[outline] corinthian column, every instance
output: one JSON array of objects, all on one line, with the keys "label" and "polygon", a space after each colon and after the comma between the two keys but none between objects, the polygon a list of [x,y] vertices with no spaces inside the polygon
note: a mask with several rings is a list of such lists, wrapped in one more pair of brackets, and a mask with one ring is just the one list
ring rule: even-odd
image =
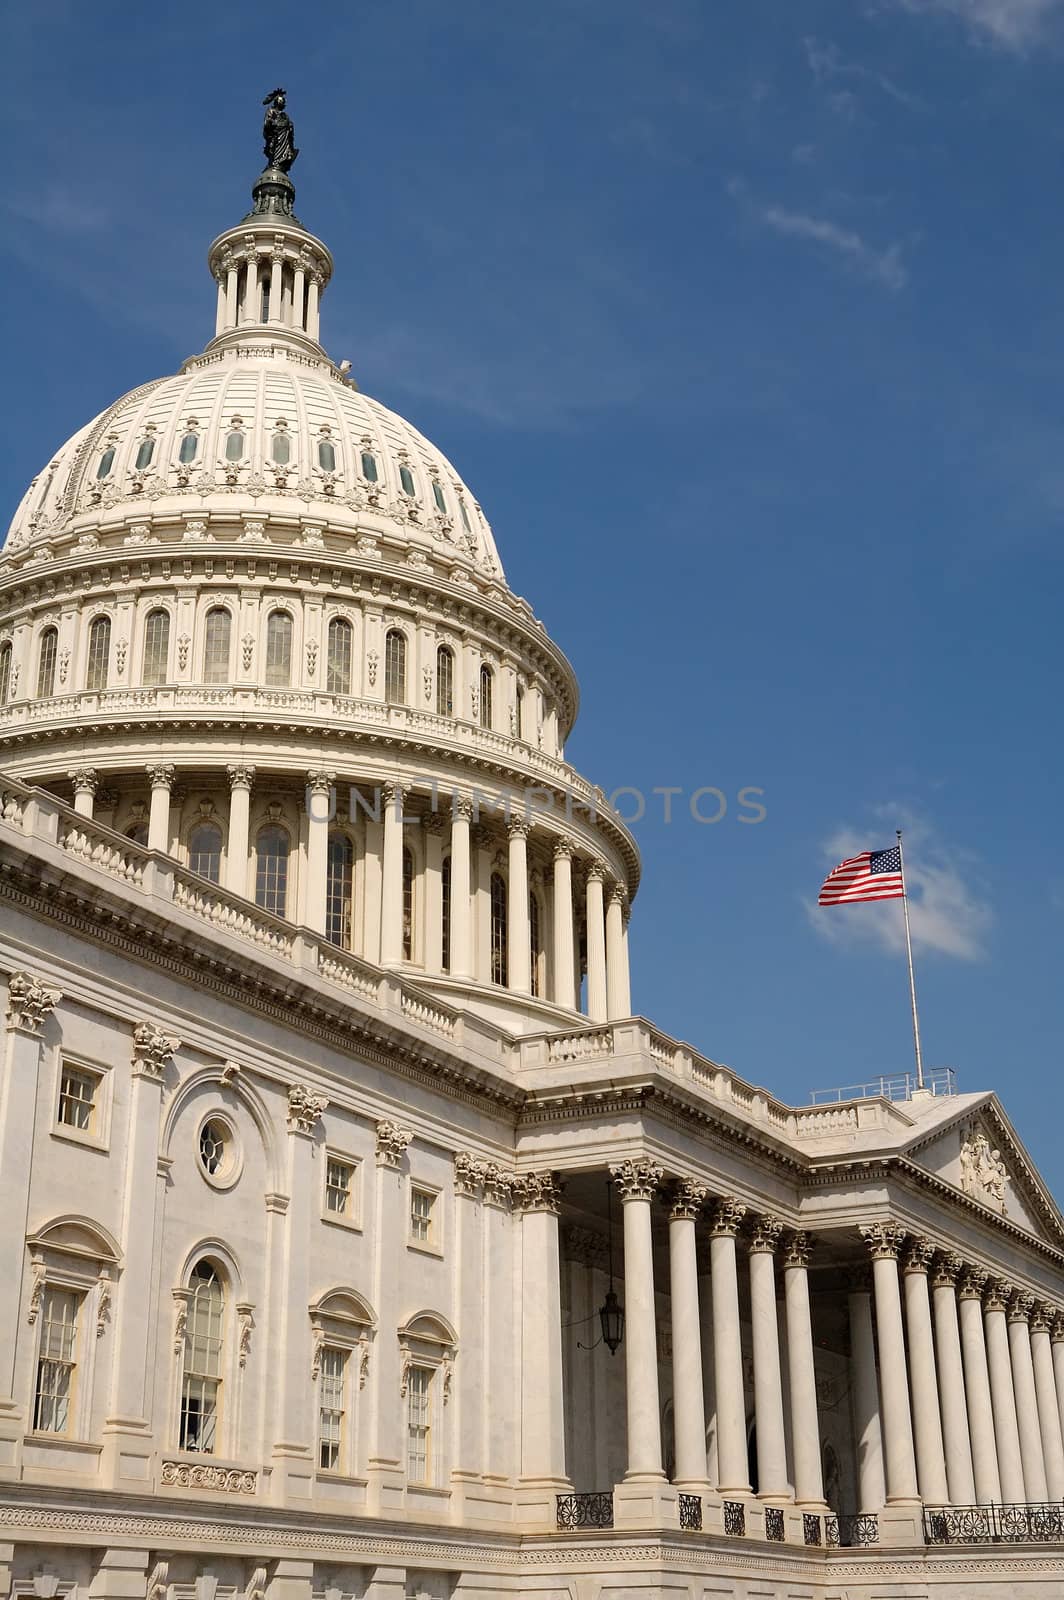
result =
[{"label": "corinthian column", "polygon": [[624,919],[627,903],[627,892],[623,885],[615,883],[610,888],[607,902],[605,935],[606,939],[607,1010],[610,1021],[626,1018],[631,1014],[630,988],[626,941],[624,935]]},{"label": "corinthian column", "polygon": [[1022,1504],[1026,1495],[1005,1309],[1013,1292],[1011,1284],[995,1279],[988,1287],[985,1303],[984,1320],[993,1416],[996,1436],[1001,1498],[1005,1503]]},{"label": "corinthian column", "polygon": [[705,1186],[692,1179],[680,1180],[673,1194],[670,1212],[669,1236],[676,1464],[674,1480],[677,1485],[700,1493],[708,1487],[706,1468],[705,1413],[701,1357],[701,1335],[698,1284],[696,1221],[708,1194]]},{"label": "corinthian column", "polygon": [[886,1465],[887,1503],[914,1503],[919,1500],[912,1429],[897,1260],[905,1237],[904,1230],[886,1223],[876,1223],[858,1228],[872,1256],[876,1319],[879,1347],[882,1411]]},{"label": "corinthian column", "polygon": [[651,1202],[664,1170],[648,1160],[627,1160],[609,1169],[623,1201],[624,1231],[625,1335],[628,1463],[626,1477],[663,1477],[662,1465],[651,1219]]},{"label": "corinthian column", "polygon": [[868,1268],[863,1266],[850,1271],[848,1286],[848,1305],[853,1371],[852,1407],[858,1470],[858,1510],[863,1513],[878,1513],[884,1505],[886,1492],[884,1476],[882,1435],[871,1300],[871,1282]]},{"label": "corinthian column", "polygon": [[1064,1432],[1064,1314],[1058,1312],[1053,1319],[1051,1330],[1051,1343],[1055,1384],[1062,1427]]},{"label": "corinthian column", "polygon": [[527,1173],[515,1179],[514,1206],[522,1213],[520,1236],[522,1286],[521,1303],[521,1421],[520,1477],[526,1485],[566,1488],[558,1211],[560,1188],[552,1173]]},{"label": "corinthian column", "polygon": [[1056,1393],[1050,1332],[1053,1313],[1048,1306],[1036,1306],[1030,1320],[1030,1338],[1038,1412],[1046,1474],[1048,1499],[1058,1501],[1064,1498],[1064,1444]]},{"label": "corinthian column", "polygon": [[402,876],[404,791],[402,786],[392,781],[382,785],[383,827],[382,900],[381,915],[381,965],[397,965],[403,960],[403,880]]},{"label": "corinthian column", "polygon": [[527,839],[531,827],[525,818],[511,818],[507,826],[508,840],[508,902],[509,926],[507,976],[509,989],[522,993],[530,991],[530,947]]},{"label": "corinthian column", "polygon": [[796,1501],[806,1507],[824,1509],[824,1497],[808,1277],[808,1266],[812,1244],[808,1232],[798,1231],[788,1235],[783,1255],[789,1377]]},{"label": "corinthian column", "polygon": [[1008,1308],[1008,1335],[1026,1499],[1030,1503],[1043,1503],[1049,1498],[1042,1446],[1029,1326],[1029,1319],[1033,1306],[1033,1297],[1025,1293],[1015,1293]]},{"label": "corinthian column", "polygon": [[976,1497],[979,1504],[992,1504],[1002,1499],[998,1462],[995,1423],[991,1394],[982,1307],[982,1299],[986,1278],[985,1272],[969,1268],[962,1273],[958,1290],[959,1312],[966,1398]]},{"label": "corinthian column", "polygon": [[711,1261],[714,1361],[717,1425],[718,1489],[722,1496],[750,1492],[746,1428],[745,1393],[740,1328],[736,1252],[736,1236],[746,1212],[745,1206],[729,1198],[717,1200],[711,1221]]},{"label": "corinthian column", "polygon": [[941,1505],[948,1500],[948,1492],[928,1287],[928,1271],[934,1248],[925,1240],[912,1238],[905,1252],[903,1274],[917,1471],[920,1494],[926,1504]]},{"label": "corinthian column", "polygon": [[246,897],[248,888],[250,795],[256,769],[248,764],[229,765],[227,770],[231,791],[230,811],[226,855],[225,885],[231,892]]},{"label": "corinthian column", "polygon": [[749,1263],[757,1457],[757,1497],[777,1503],[790,1498],[787,1469],[774,1254],[783,1225],[776,1217],[767,1216],[757,1219],[750,1245]]},{"label": "corinthian column", "polygon": [[959,1256],[947,1254],[936,1257],[933,1273],[933,1306],[943,1439],[949,1499],[953,1505],[972,1505],[976,1499],[972,1456],[966,1407],[956,1293],[957,1278],[963,1264]]},{"label": "corinthian column", "polygon": [[470,853],[470,825],[473,812],[472,802],[468,798],[455,796],[452,806],[450,895],[450,972],[453,977],[467,978],[472,976],[472,950],[471,927],[472,903]]},{"label": "corinthian column", "polygon": [[326,932],[328,839],[333,788],[335,772],[315,769],[307,774],[306,807],[308,822],[307,849],[307,884],[305,906],[306,925],[314,932],[322,935]]},{"label": "corinthian column", "polygon": [[72,770],[68,775],[72,781],[74,794],[74,809],[77,814],[91,819],[93,815],[95,798],[98,788],[98,775],[96,769],[89,767]]},{"label": "corinthian column", "polygon": [[169,847],[169,819],[171,792],[175,776],[175,768],[171,763],[149,764],[146,769],[150,781],[151,789],[148,836],[148,849],[166,852]]},{"label": "corinthian column", "polygon": [[572,875],[572,847],[568,840],[560,838],[555,840],[553,850],[553,998],[555,1003],[571,1010],[576,1010],[574,938],[574,917]]},{"label": "corinthian column", "polygon": [[603,888],[605,872],[601,863],[592,861],[587,870],[586,897],[587,959],[588,967],[587,994],[587,1014],[590,1021],[605,1022],[608,1016]]}]

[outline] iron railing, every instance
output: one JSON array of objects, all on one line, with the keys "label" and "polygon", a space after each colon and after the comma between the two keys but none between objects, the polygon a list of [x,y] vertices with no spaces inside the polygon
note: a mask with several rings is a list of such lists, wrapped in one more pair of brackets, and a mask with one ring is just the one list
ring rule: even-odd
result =
[{"label": "iron railing", "polygon": [[681,1530],[692,1531],[701,1531],[703,1527],[703,1505],[701,1496],[682,1492],[678,1494],[679,1517],[679,1523]]},{"label": "iron railing", "polygon": [[[866,1083],[813,1091],[810,1096],[812,1106],[881,1097],[891,1102],[910,1100],[917,1086],[915,1073],[905,1073],[881,1077]],[[924,1075],[923,1088],[935,1096],[952,1096],[957,1093],[955,1069],[949,1067],[929,1068]]]},{"label": "iron railing", "polygon": [[[820,1514],[805,1512],[803,1516],[803,1528],[804,1542],[806,1546],[820,1546],[822,1542],[822,1524]],[[827,1519],[834,1522],[835,1518]]]},{"label": "iron railing", "polygon": [[736,1536],[745,1536],[746,1530],[746,1524],[745,1505],[741,1502],[726,1500],[723,1503],[723,1521],[725,1534]]},{"label": "iron railing", "polygon": [[775,1541],[782,1542],[785,1537],[785,1524],[783,1508],[778,1507],[766,1506],[764,1510],[765,1528],[765,1536],[768,1541]]},{"label": "iron railing", "polygon": [[556,1497],[556,1516],[558,1529],[613,1528],[613,1491],[561,1494]]},{"label": "iron railing", "polygon": [[1064,1501],[1032,1504],[997,1504],[939,1507],[926,1507],[924,1513],[924,1529],[927,1542],[933,1545],[1040,1542],[1064,1542]]},{"label": "iron railing", "polygon": [[829,1515],[823,1517],[825,1543],[829,1548],[846,1547],[865,1547],[878,1544],[879,1540],[878,1515],[873,1513]]}]

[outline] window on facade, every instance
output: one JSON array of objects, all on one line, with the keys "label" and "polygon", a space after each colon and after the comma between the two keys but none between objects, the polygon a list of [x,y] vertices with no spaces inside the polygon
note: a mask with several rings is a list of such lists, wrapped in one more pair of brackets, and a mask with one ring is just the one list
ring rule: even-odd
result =
[{"label": "window on facade", "polygon": [[286,465],[290,462],[291,450],[291,441],[288,434],[282,432],[274,434],[271,449],[272,458],[278,465]]},{"label": "window on facade", "polygon": [[401,631],[394,629],[388,631],[385,641],[385,699],[389,704],[404,704],[406,700],[406,637]]},{"label": "window on facade", "polygon": [[111,471],[113,466],[116,453],[114,447],[108,447],[102,454],[97,468],[96,475],[97,480],[101,480],[107,477]]},{"label": "window on facade", "polygon": [[442,923],[441,936],[441,964],[443,972],[449,972],[451,965],[450,934],[452,879],[451,857],[447,855],[442,862],[441,873]]},{"label": "window on facade", "polygon": [[269,309],[271,286],[271,281],[270,277],[265,277],[261,282],[261,293],[260,320],[264,322],[269,321]]},{"label": "window on facade", "polygon": [[111,623],[108,617],[96,617],[89,628],[86,671],[86,689],[98,691],[107,688],[111,632]]},{"label": "window on facade", "polygon": [[291,678],[293,629],[292,615],[284,611],[273,611],[267,622],[265,678],[268,686],[288,686]]},{"label": "window on facade", "polygon": [[540,967],[543,953],[542,944],[540,905],[538,897],[534,892],[529,895],[530,972],[531,993],[535,996],[541,995],[541,978]]},{"label": "window on facade", "polygon": [[50,1287],[44,1290],[40,1317],[41,1327],[34,1401],[34,1427],[36,1431],[63,1435],[70,1431],[75,1379],[80,1298],[76,1292]]},{"label": "window on facade", "polygon": [[329,834],[327,859],[326,906],[326,936],[332,943],[349,950],[352,944],[354,847],[350,838],[340,831]]},{"label": "window on facade", "polygon": [[464,498],[459,497],[459,507],[462,521],[466,532],[472,532],[471,525]]},{"label": "window on facade", "polygon": [[434,500],[437,508],[441,513],[446,514],[447,510],[447,505],[444,490],[438,480],[432,479],[432,485]]},{"label": "window on facade", "polygon": [[412,1186],[410,1193],[410,1238],[412,1243],[430,1245],[435,1242],[434,1211],[437,1196],[432,1191]]},{"label": "window on facade", "polygon": [[149,436],[142,440],[135,458],[135,470],[143,471],[150,465],[154,454],[155,442],[154,438]]},{"label": "window on facade", "polygon": [[202,1261],[192,1272],[185,1330],[179,1434],[179,1447],[186,1451],[207,1454],[215,1453],[221,1389],[224,1314],[225,1308],[222,1286],[212,1266]]},{"label": "window on facade", "polygon": [[351,693],[353,653],[353,628],[351,623],[343,618],[336,617],[330,621],[328,629],[327,670],[327,693],[347,695]]},{"label": "window on facade", "polygon": [[442,716],[452,716],[454,708],[454,654],[446,645],[437,648],[436,663],[436,713]]},{"label": "window on facade", "polygon": [[167,611],[159,609],[149,613],[145,623],[142,680],[146,686],[158,685],[166,682],[168,674],[170,619]]},{"label": "window on facade", "polygon": [[363,451],[360,458],[362,476],[370,483],[378,483],[378,470],[375,456],[371,452]]},{"label": "window on facade", "polygon": [[335,449],[331,441],[327,439],[321,439],[318,445],[318,457],[319,465],[322,471],[332,473],[336,468],[336,458]]},{"label": "window on facade", "polygon": [[245,437],[242,431],[234,428],[227,436],[225,446],[225,460],[235,462],[242,460],[245,450]]},{"label": "window on facade", "polygon": [[282,917],[286,914],[290,843],[287,831],[279,825],[270,824],[260,829],[256,841],[256,904],[267,911]]},{"label": "window on facade", "polygon": [[96,1112],[96,1102],[100,1081],[98,1074],[64,1064],[61,1070],[57,1119],[59,1124],[86,1133],[93,1132]]},{"label": "window on facade", "polygon": [[479,701],[479,719],[481,727],[488,729],[493,727],[493,674],[490,667],[483,665],[480,670],[479,679],[480,692]]},{"label": "window on facade", "polygon": [[6,704],[10,695],[13,647],[9,642],[0,646],[0,705]]},{"label": "window on facade", "polygon": [[222,1173],[226,1165],[229,1145],[229,1133],[224,1123],[216,1119],[210,1119],[204,1125],[201,1131],[199,1141],[199,1157],[204,1170],[211,1176],[217,1176]]},{"label": "window on facade", "polygon": [[491,961],[491,978],[494,983],[502,985],[507,984],[507,885],[500,873],[492,873],[490,883]]},{"label": "window on facade", "polygon": [[341,1469],[345,1415],[347,1351],[325,1345],[321,1348],[319,1356],[319,1468],[328,1472]]},{"label": "window on facade", "polygon": [[433,1369],[420,1366],[411,1366],[407,1375],[407,1475],[410,1482],[423,1484],[431,1481],[431,1395]]},{"label": "window on facade", "polygon": [[325,1208],[327,1213],[348,1218],[352,1215],[354,1202],[353,1187],[355,1172],[354,1164],[329,1155],[326,1164],[325,1187]]},{"label": "window on facade", "polygon": [[54,694],[58,636],[57,629],[49,627],[40,634],[38,649],[38,667],[36,693],[38,698],[48,698]]},{"label": "window on facade", "polygon": [[189,464],[195,459],[199,444],[199,436],[194,432],[190,431],[183,436],[179,449],[178,458],[180,463]]},{"label": "window on facade", "polygon": [[205,621],[203,681],[207,684],[224,684],[229,683],[232,622],[231,614],[226,607],[215,607],[208,611]]},{"label": "window on facade", "polygon": [[200,874],[216,884],[220,882],[220,874],[222,850],[222,830],[215,822],[202,822],[195,825],[190,832],[188,842],[190,870]]},{"label": "window on facade", "polygon": [[414,884],[415,870],[413,852],[408,848],[404,848],[402,859],[402,930],[403,958],[407,960],[413,960],[414,930]]},{"label": "window on facade", "polygon": [[415,497],[415,486],[413,476],[409,467],[402,465],[400,467],[400,482],[403,493],[410,497]]}]

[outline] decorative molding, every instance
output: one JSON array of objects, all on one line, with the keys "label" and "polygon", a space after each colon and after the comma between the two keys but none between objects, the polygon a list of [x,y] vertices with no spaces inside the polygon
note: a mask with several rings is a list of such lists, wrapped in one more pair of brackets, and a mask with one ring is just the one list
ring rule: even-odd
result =
[{"label": "decorative molding", "polygon": [[1034,1297],[1029,1293],[1017,1290],[1011,1297],[1008,1308],[1007,1316],[1010,1323],[1029,1323],[1034,1306]]},{"label": "decorative molding", "polygon": [[755,1219],[749,1249],[750,1254],[761,1253],[774,1254],[784,1227],[782,1220],[772,1215],[764,1215]]},{"label": "decorative molding", "polygon": [[991,1278],[987,1285],[984,1302],[987,1312],[996,1311],[1006,1313],[1014,1292],[1014,1287],[1009,1281],[998,1278]]},{"label": "decorative molding", "polygon": [[611,1165],[609,1171],[620,1194],[623,1203],[634,1201],[650,1202],[661,1184],[665,1169],[648,1159],[638,1158]]},{"label": "decorative molding", "polygon": [[325,769],[313,769],[306,774],[306,785],[308,793],[313,796],[320,795],[329,796],[335,783],[336,776],[335,772]]},{"label": "decorative molding", "polygon": [[403,1156],[413,1137],[413,1132],[390,1120],[379,1120],[376,1125],[376,1159],[378,1165],[398,1169]]},{"label": "decorative molding", "polygon": [[709,1194],[707,1185],[689,1177],[677,1180],[670,1193],[670,1220],[698,1220]]},{"label": "decorative molding", "polygon": [[182,1042],[179,1038],[165,1034],[153,1021],[142,1021],[134,1028],[132,1050],[132,1063],[134,1072],[148,1077],[160,1079]]},{"label": "decorative molding", "polygon": [[965,1265],[962,1270],[958,1290],[958,1300],[966,1300],[971,1299],[982,1301],[988,1275],[985,1270]]},{"label": "decorative molding", "polygon": [[21,970],[11,973],[8,982],[7,1007],[7,1028],[37,1036],[43,1023],[51,1014],[62,998],[62,991],[45,986],[27,972]]},{"label": "decorative molding", "polygon": [[153,789],[158,788],[172,789],[177,771],[172,763],[150,763],[144,768]]},{"label": "decorative molding", "polygon": [[249,1469],[229,1469],[211,1465],[164,1460],[161,1465],[161,1482],[163,1486],[193,1489],[205,1488],[233,1494],[256,1495],[258,1488],[258,1473]]},{"label": "decorative molding", "polygon": [[327,1097],[315,1094],[304,1085],[298,1084],[289,1087],[288,1096],[287,1125],[290,1132],[297,1132],[311,1136],[317,1130],[323,1113],[329,1104]]},{"label": "decorative molding", "polygon": [[253,1307],[247,1303],[240,1303],[237,1307],[238,1351],[238,1362],[241,1369],[245,1368],[251,1347],[251,1338],[255,1325],[253,1314]]},{"label": "decorative molding", "polygon": [[465,1152],[457,1152],[454,1158],[455,1189],[459,1195],[474,1198],[482,1197],[496,1204],[505,1204],[511,1195],[514,1179],[497,1164]]},{"label": "decorative molding", "polygon": [[714,1204],[711,1215],[710,1232],[713,1237],[736,1237],[746,1214],[747,1206],[730,1197],[718,1197]]},{"label": "decorative molding", "polygon": [[521,1174],[515,1178],[513,1184],[514,1207],[525,1212],[547,1212],[557,1214],[563,1186],[557,1175],[548,1171]]},{"label": "decorative molding", "polygon": [[858,1225],[858,1231],[864,1241],[872,1260],[897,1259],[903,1247],[906,1237],[905,1229],[885,1222]]},{"label": "decorative molding", "polygon": [[933,1288],[946,1287],[956,1287],[960,1275],[966,1268],[961,1256],[951,1252],[939,1252],[935,1254],[932,1278]]},{"label": "decorative molding", "polygon": [[908,1240],[905,1248],[903,1266],[903,1273],[927,1274],[934,1254],[934,1245],[922,1237],[912,1236]]},{"label": "decorative molding", "polygon": [[253,765],[241,764],[232,764],[227,766],[226,770],[231,789],[242,788],[251,789],[255,780],[256,770]]},{"label": "decorative molding", "polygon": [[[814,1245],[813,1237],[805,1230],[794,1230],[786,1236],[782,1253],[783,1269],[804,1269],[808,1268]],[[868,1276],[867,1269],[863,1269],[866,1282]]]},{"label": "decorative molding", "polygon": [[95,797],[98,791],[99,783],[97,769],[90,767],[85,767],[68,771],[68,777],[72,783],[75,795],[83,793],[88,793]]}]

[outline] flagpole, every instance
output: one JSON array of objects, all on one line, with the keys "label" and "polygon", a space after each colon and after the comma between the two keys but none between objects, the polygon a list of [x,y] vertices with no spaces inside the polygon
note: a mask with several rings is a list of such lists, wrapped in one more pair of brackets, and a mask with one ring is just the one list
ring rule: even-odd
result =
[{"label": "flagpole", "polygon": [[902,884],[903,909],[910,990],[912,1022],[915,1049],[916,1071],[916,1088],[922,1090],[924,1086],[924,1077],[916,995],[907,890],[905,881],[902,832],[899,828],[896,832],[898,845]]}]

